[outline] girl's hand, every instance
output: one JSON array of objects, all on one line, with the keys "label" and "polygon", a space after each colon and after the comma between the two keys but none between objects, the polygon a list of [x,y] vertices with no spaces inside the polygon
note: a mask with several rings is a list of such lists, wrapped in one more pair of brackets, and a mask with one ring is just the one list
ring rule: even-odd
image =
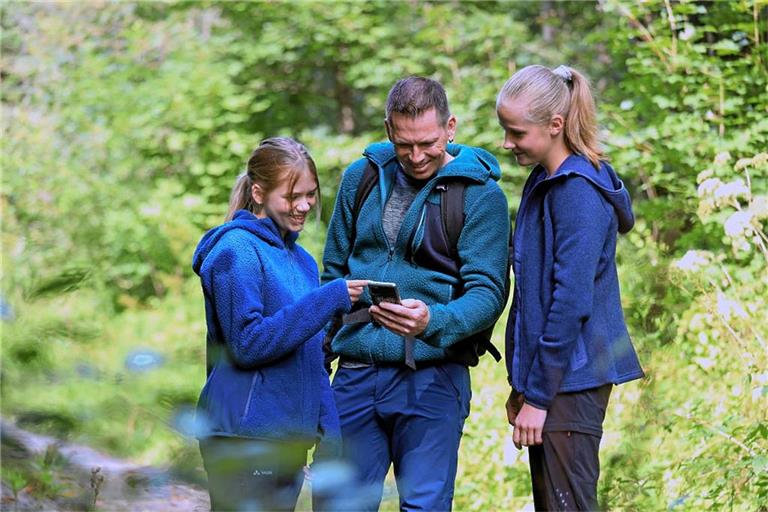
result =
[{"label": "girl's hand", "polygon": [[368,280],[346,280],[350,300],[353,305],[359,298],[368,282]]},{"label": "girl's hand", "polygon": [[505,405],[507,416],[508,421],[510,425],[514,427],[516,418],[524,404],[524,395],[512,389],[508,398]]},{"label": "girl's hand", "polygon": [[542,444],[542,434],[543,428],[547,415],[547,410],[542,410],[525,403],[520,410],[516,417],[514,426],[513,441],[516,446],[529,446]]}]

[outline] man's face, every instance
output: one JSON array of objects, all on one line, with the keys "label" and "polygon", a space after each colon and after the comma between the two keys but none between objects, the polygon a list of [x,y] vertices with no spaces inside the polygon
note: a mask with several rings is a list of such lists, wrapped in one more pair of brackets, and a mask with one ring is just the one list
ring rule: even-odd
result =
[{"label": "man's face", "polygon": [[394,145],[397,157],[406,174],[416,179],[427,179],[433,176],[446,162],[446,147],[449,140],[453,139],[455,133],[456,119],[452,115],[444,126],[439,122],[436,110],[432,108],[414,119],[402,114],[392,113],[385,125],[389,139]]}]

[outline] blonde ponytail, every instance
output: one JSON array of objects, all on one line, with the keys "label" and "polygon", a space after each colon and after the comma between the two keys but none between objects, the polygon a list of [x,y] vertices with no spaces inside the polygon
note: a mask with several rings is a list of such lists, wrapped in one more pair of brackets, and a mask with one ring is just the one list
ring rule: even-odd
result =
[{"label": "blonde ponytail", "polygon": [[595,168],[599,170],[600,160],[605,157],[599,145],[595,103],[588,79],[582,74],[571,68],[567,68],[571,73],[570,89],[570,103],[567,114],[564,131],[564,139],[567,146],[572,152],[582,155],[590,161]]}]

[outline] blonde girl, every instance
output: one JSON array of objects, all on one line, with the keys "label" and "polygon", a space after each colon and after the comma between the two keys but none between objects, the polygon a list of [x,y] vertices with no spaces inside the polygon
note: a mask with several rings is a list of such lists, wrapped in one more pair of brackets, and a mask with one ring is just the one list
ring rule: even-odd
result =
[{"label": "blonde girl", "polygon": [[524,188],[514,227],[512,265],[515,277],[514,299],[506,330],[506,359],[511,392],[505,408],[516,445],[528,447],[535,508],[539,510],[597,510],[598,452],[605,412],[612,386],[644,376],[627,331],[622,311],[615,258],[617,235],[629,231],[634,223],[630,196],[598,146],[595,104],[587,79],[579,72],[564,65],[552,70],[535,64],[521,69],[505,83],[498,95],[496,112],[505,137],[503,147],[514,154],[518,164],[532,168]]}]

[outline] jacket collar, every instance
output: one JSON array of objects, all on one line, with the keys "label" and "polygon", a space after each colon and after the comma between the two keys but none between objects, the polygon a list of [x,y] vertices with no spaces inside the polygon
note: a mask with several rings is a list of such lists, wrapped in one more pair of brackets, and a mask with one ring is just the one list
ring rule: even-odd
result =
[{"label": "jacket collar", "polygon": [[[441,179],[454,177],[470,179],[483,184],[490,179],[498,181],[502,175],[497,159],[490,153],[481,148],[478,148],[452,143],[447,145],[446,151],[455,158],[439,170],[433,178]],[[389,142],[380,142],[369,145],[362,154],[381,169],[386,169],[393,165],[399,165],[393,144]]]}]

